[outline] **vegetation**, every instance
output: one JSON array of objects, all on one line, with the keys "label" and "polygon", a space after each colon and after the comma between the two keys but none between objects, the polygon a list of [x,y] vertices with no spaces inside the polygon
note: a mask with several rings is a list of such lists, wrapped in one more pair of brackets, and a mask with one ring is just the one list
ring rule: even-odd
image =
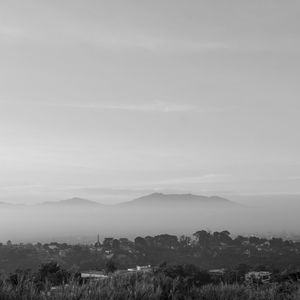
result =
[{"label": "vegetation", "polygon": [[292,271],[300,269],[300,242],[287,240],[273,237],[269,239],[255,236],[247,237],[242,236],[232,237],[228,231],[214,232],[199,230],[191,236],[179,236],[164,234],[153,236],[137,237],[132,241],[126,238],[105,238],[101,244],[98,240],[95,244],[85,245],[72,245],[54,242],[45,244],[14,244],[10,241],[0,246],[0,271],[8,274],[18,269],[30,269],[37,271],[40,265],[52,261],[57,261],[63,268],[80,271],[84,271],[89,269],[98,270],[114,268],[123,269],[131,268],[137,265],[158,265],[163,262],[182,264],[193,264],[203,269],[225,268],[229,269],[239,265],[246,265],[253,270],[264,268],[272,273],[285,270]]},{"label": "vegetation", "polygon": [[276,283],[252,287],[241,284],[208,283],[209,279],[205,274],[192,268],[191,272],[183,268],[173,268],[173,270],[164,269],[153,273],[128,273],[124,274],[116,273],[108,278],[97,281],[92,281],[85,283],[81,283],[73,277],[68,283],[53,287],[50,282],[44,281],[42,290],[33,279],[23,274],[19,276],[16,283],[10,280],[2,281],[0,291],[0,300],[41,300],[45,299],[84,300],[124,300],[128,299],[145,300],[151,299],[174,300],[190,299],[220,300],[258,300],[266,299],[270,300],[299,299],[300,295],[300,289],[299,284],[290,282]]},{"label": "vegetation", "polygon": [[[175,300],[188,299],[225,300],[234,299],[238,300],[259,299],[277,300],[290,299],[300,299],[300,242],[286,241],[279,238],[244,237],[240,236],[233,238],[228,231],[216,232],[209,232],[202,230],[194,233],[192,237],[186,236],[177,237],[173,235],[163,234],[152,237],[138,237],[133,241],[123,238],[118,239],[110,238],[105,238],[102,243],[87,245],[72,245],[55,243],[45,244],[14,244],[10,241],[5,245],[0,245],[0,259],[2,270],[0,285],[0,300],[5,299],[11,300],[64,299],[68,300],[111,299],[150,299]],[[254,283],[245,282],[245,274],[250,271],[268,271],[272,273],[271,281],[265,284],[259,281]],[[94,270],[102,271],[104,276],[95,280],[89,280],[82,278],[81,271]],[[142,269],[131,269],[134,265],[150,265],[157,267]]]}]

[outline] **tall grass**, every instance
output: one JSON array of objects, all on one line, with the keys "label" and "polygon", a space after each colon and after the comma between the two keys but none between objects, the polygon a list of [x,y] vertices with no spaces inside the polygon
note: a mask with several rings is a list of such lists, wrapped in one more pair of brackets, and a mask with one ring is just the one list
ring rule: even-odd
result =
[{"label": "tall grass", "polygon": [[124,300],[128,299],[141,300],[152,300],[156,299],[171,300],[240,300],[293,300],[300,299],[300,289],[297,283],[272,284],[256,287],[249,287],[238,284],[221,284],[215,285],[211,284],[198,287],[185,285],[181,278],[171,279],[162,275],[156,275],[149,273],[140,273],[138,274],[117,274],[105,279],[98,281],[79,284],[76,280],[72,280],[68,285],[63,285],[54,289],[47,282],[44,286],[42,290],[38,289],[32,280],[24,278],[19,281],[17,285],[13,285],[6,282],[2,283],[0,289],[0,300],[102,300]]}]

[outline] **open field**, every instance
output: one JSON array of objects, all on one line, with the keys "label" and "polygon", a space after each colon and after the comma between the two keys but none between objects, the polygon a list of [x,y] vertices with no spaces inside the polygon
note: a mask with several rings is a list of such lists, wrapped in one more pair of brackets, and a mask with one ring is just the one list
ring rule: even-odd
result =
[{"label": "open field", "polygon": [[141,300],[156,299],[177,300],[184,299],[229,300],[253,300],[266,299],[271,300],[296,299],[300,299],[300,287],[299,283],[284,282],[282,283],[271,283],[266,285],[254,286],[247,286],[243,284],[203,284],[200,282],[191,282],[188,277],[183,278],[179,277],[173,279],[162,274],[144,273],[137,273],[133,274],[117,274],[102,280],[98,281],[83,283],[73,280],[68,285],[52,287],[46,283],[40,290],[33,281],[25,278],[21,279],[16,285],[6,282],[2,283],[0,291],[0,299],[3,300],[59,300],[97,300],[118,300],[132,299]]}]

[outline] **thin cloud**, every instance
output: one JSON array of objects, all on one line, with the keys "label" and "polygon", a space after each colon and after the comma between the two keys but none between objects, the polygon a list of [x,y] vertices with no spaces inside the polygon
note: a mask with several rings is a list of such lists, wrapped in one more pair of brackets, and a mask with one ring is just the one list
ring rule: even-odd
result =
[{"label": "thin cloud", "polygon": [[157,113],[224,113],[234,111],[240,107],[236,106],[201,106],[201,104],[180,103],[176,102],[172,102],[157,100],[151,102],[145,103],[136,103],[132,104],[128,103],[120,104],[122,103],[117,103],[109,104],[111,103],[89,102],[84,103],[74,102],[57,102],[53,101],[43,102],[31,102],[33,101],[16,102],[5,99],[0,99],[0,104],[11,105],[24,105],[39,106],[75,109],[98,110],[105,110],[125,112]]},{"label": "thin cloud", "polygon": [[233,176],[230,174],[215,174],[211,173],[213,174],[206,174],[198,176],[189,176],[172,178],[161,180],[148,182],[144,182],[140,183],[140,187],[145,188],[160,188],[164,187],[165,188],[174,187],[182,186],[180,187],[185,187],[185,185],[191,185],[189,184],[196,185],[203,184],[224,183],[230,182],[233,180]]},{"label": "thin cloud", "polygon": [[232,49],[231,45],[225,43],[210,41],[201,41],[168,39],[168,38],[163,39],[152,36],[138,36],[140,35],[132,36],[128,35],[124,36],[100,36],[96,35],[91,38],[84,36],[80,38],[81,43],[84,42],[92,46],[103,48],[142,50],[148,51],[156,53],[182,53],[199,52],[199,53],[206,52],[222,50],[221,51]]},{"label": "thin cloud", "polygon": [[174,103],[162,101],[154,101],[149,103],[135,104],[122,104],[88,103],[53,103],[43,104],[41,105],[64,107],[76,109],[92,109],[105,110],[126,111],[131,112],[160,113],[181,113],[194,112],[198,113],[217,112],[221,112],[232,111],[236,107],[201,107],[200,105],[192,104],[186,104]]},{"label": "thin cloud", "polygon": [[[90,28],[86,30],[79,28],[75,31],[73,27],[65,28],[63,32],[55,28],[48,26],[42,31],[37,27],[4,26],[0,24],[0,35],[2,41],[23,43],[25,41],[36,44],[42,44],[52,48],[53,45],[60,46],[68,46],[85,45],[105,50],[142,50],[157,53],[183,53],[198,52],[221,51],[235,49],[232,45],[224,42],[207,40],[203,41],[187,39],[174,39],[167,37],[162,38],[152,35],[123,32],[123,34],[112,32],[101,31]],[[44,33],[46,29],[47,34]]]},{"label": "thin cloud", "polygon": [[99,108],[111,110],[124,110],[128,111],[147,112],[166,112],[164,113],[173,112],[187,112],[195,110],[196,108],[194,105],[170,103],[161,101],[153,101],[155,102],[145,104],[123,105],[104,105],[99,107]]}]

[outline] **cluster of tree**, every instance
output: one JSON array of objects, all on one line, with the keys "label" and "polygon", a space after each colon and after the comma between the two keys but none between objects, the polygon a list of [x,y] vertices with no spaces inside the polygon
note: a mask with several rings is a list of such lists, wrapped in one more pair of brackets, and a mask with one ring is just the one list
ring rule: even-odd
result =
[{"label": "cluster of tree", "polygon": [[154,236],[136,237],[132,242],[126,238],[105,238],[102,243],[98,242],[91,245],[73,245],[54,243],[44,244],[38,243],[34,245],[29,244],[23,245],[15,245],[10,241],[5,245],[0,246],[0,267],[3,271],[11,272],[18,268],[23,269],[30,268],[36,271],[41,263],[52,260],[56,260],[65,268],[80,271],[92,269],[101,270],[105,268],[108,261],[112,259],[117,268],[125,269],[139,265],[158,265],[164,261],[175,264],[194,264],[203,269],[222,268],[231,269],[233,265],[246,264],[255,269],[262,265],[273,272],[277,269],[282,270],[300,269],[300,243],[284,240],[280,238],[274,238],[268,239],[254,236],[248,237],[238,236],[233,238],[227,230],[212,232],[201,230],[190,236],[185,235],[178,237],[176,235],[164,234]]},{"label": "cluster of tree", "polygon": [[240,235],[235,238],[232,238],[230,232],[226,230],[219,232],[218,231],[212,232],[201,230],[192,234],[193,238],[188,236],[183,235],[178,238],[176,235],[163,234],[152,237],[147,235],[145,238],[138,236],[140,237],[135,238],[134,242],[137,247],[157,247],[174,248],[194,246],[200,246],[204,247],[222,245],[220,244],[226,245],[239,246],[246,242],[255,245],[259,245],[267,242],[271,244],[269,245],[274,248],[279,248],[292,246],[294,243],[288,240],[284,240],[281,238],[276,238],[274,237],[270,239],[262,238],[255,236],[248,237],[244,237]]},{"label": "cluster of tree", "polygon": [[53,261],[48,263],[42,264],[39,268],[37,272],[33,272],[29,269],[23,270],[18,269],[15,273],[10,274],[5,280],[5,282],[13,286],[18,286],[24,284],[30,280],[33,285],[39,290],[43,290],[46,285],[55,286],[61,285],[66,283],[70,281],[71,276],[71,272],[63,268],[56,262]]}]

